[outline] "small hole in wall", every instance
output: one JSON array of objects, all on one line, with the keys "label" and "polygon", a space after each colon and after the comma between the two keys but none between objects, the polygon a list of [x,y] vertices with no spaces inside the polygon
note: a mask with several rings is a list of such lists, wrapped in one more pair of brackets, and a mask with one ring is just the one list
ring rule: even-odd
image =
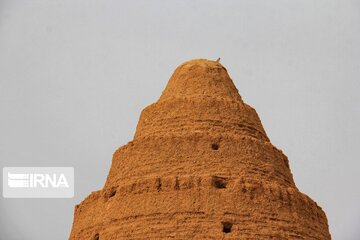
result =
[{"label": "small hole in wall", "polygon": [[212,150],[218,150],[219,148],[219,144],[215,143],[214,142],[211,146]]},{"label": "small hole in wall", "polygon": [[214,176],[212,178],[212,184],[215,188],[222,189],[226,188],[227,184],[227,179],[222,177]]},{"label": "small hole in wall", "polygon": [[180,188],[179,183],[180,185],[179,180],[177,176],[175,179],[175,188],[174,186],[175,190],[179,190]]},{"label": "small hole in wall", "polygon": [[93,240],[99,240],[100,238],[99,237],[99,233],[96,233],[93,238]]},{"label": "small hole in wall", "polygon": [[108,200],[116,195],[117,191],[116,192],[117,188],[116,187],[112,187],[114,188],[109,189],[106,191],[104,196],[106,200]]},{"label": "small hole in wall", "polygon": [[116,194],[116,190],[112,190],[109,195],[109,198],[114,197]]},{"label": "small hole in wall", "polygon": [[223,228],[223,232],[226,233],[230,233],[232,228],[232,225],[234,225],[230,222],[222,222]]},{"label": "small hole in wall", "polygon": [[157,178],[156,181],[156,188],[159,193],[162,189],[162,185],[161,178]]}]

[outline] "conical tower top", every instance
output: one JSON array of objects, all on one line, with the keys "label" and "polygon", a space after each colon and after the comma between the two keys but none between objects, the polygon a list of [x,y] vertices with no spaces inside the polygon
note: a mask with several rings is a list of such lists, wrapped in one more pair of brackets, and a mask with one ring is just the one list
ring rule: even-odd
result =
[{"label": "conical tower top", "polygon": [[168,136],[178,137],[182,136],[201,135],[211,135],[218,138],[226,136],[251,136],[265,141],[269,141],[261,122],[255,110],[243,102],[238,92],[225,67],[217,61],[202,59],[195,59],[186,62],[177,67],[170,78],[166,87],[158,101],[144,109],[140,117],[135,135],[135,139],[146,137],[155,136],[161,137]]},{"label": "conical tower top", "polygon": [[270,142],[255,110],[243,102],[226,70],[219,62],[202,59],[196,59],[184,63],[175,70],[159,100],[144,109],[141,114],[133,140],[120,148],[114,153],[111,168],[103,189],[92,193],[80,204],[75,209],[73,226],[70,239],[198,239],[304,239],[331,240],[325,213],[316,203],[297,189],[293,180],[287,157]]},{"label": "conical tower top", "polygon": [[204,59],[195,59],[186,62],[177,67],[170,79],[159,100],[161,101],[170,98],[190,98],[207,97],[222,98],[237,101],[241,101],[241,98],[236,87],[227,72],[226,68],[220,62]]}]

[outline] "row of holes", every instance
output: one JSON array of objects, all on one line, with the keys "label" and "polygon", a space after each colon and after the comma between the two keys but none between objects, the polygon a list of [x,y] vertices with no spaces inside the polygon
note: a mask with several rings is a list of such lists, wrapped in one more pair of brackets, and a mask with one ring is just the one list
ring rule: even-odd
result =
[{"label": "row of holes", "polygon": [[[212,179],[212,186],[218,189],[222,189],[226,188],[228,182],[227,178],[215,176],[213,176]],[[156,182],[156,186],[159,193],[161,190],[162,185],[161,180],[159,177]],[[108,198],[111,198],[115,196],[116,194],[116,190],[114,189],[109,193]],[[178,178],[176,178],[176,189],[179,189],[179,185]]]},{"label": "row of holes", "polygon": [[[218,189],[222,189],[226,188],[228,182],[227,178],[215,176],[213,176],[212,179],[212,186],[213,186]],[[158,178],[156,182],[156,185],[158,192],[161,191],[162,184],[160,178]],[[111,198],[115,196],[116,194],[116,190],[114,189],[108,194],[108,198]],[[179,185],[178,178],[176,178],[176,189],[179,189]]]},{"label": "row of holes", "polygon": [[[226,186],[227,182],[225,180],[227,179],[217,177],[213,177],[213,186],[215,186],[217,188],[226,188]],[[217,150],[219,149],[219,145],[217,143],[213,143],[211,146],[211,147],[213,150]],[[112,190],[108,196],[108,198],[114,197],[116,194],[116,190]],[[157,181],[157,188],[159,192],[161,189],[161,181],[159,178]],[[214,179],[215,178],[217,179]]]},{"label": "row of holes", "polygon": [[[229,222],[222,222],[223,230],[224,233],[230,233],[233,225],[233,223]],[[99,237],[99,233],[96,233],[93,238],[93,240],[97,240],[101,239]]]}]

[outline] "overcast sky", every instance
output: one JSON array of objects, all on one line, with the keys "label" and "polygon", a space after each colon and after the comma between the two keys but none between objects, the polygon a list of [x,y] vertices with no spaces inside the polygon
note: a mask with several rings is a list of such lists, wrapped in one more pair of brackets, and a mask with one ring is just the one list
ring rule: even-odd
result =
[{"label": "overcast sky", "polygon": [[307,0],[189,1],[29,0],[0,0],[0,166],[71,166],[75,168],[75,197],[71,199],[5,199],[0,196],[0,238],[8,240],[62,240],[68,238],[73,220],[73,207],[89,194],[103,186],[110,167],[112,152],[132,139],[141,110],[158,99],[176,65],[193,58],[221,59],[245,101],[256,109],[273,144],[284,151],[287,156],[298,188],[317,202],[327,214],[333,239],[356,240],[360,238],[360,176],[359,172],[360,122],[360,1],[338,0]]}]

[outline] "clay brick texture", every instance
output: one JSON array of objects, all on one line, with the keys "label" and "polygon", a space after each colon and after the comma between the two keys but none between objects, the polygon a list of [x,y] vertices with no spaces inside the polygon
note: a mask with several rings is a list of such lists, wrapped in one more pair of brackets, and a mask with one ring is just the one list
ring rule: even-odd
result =
[{"label": "clay brick texture", "polygon": [[290,170],[288,160],[281,150],[272,145],[255,110],[244,102],[225,68],[220,62],[201,59],[196,59],[184,63],[176,69],[158,101],[145,108],[141,114],[133,141],[121,147],[114,153],[111,168],[103,189],[93,192],[75,207],[73,224],[70,239],[110,240],[114,239],[302,239],[325,240],[331,239],[326,216],[320,207],[311,199],[297,189]]}]

